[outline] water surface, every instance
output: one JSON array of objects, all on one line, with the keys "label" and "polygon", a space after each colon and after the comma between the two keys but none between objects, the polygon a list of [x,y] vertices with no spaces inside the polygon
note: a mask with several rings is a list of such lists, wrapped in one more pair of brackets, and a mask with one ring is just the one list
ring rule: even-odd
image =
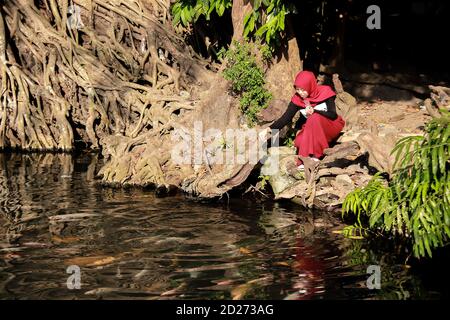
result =
[{"label": "water surface", "polygon": [[[254,199],[231,199],[227,201],[204,203],[189,199],[182,194],[168,197],[157,197],[153,191],[138,188],[128,189],[113,189],[99,186],[95,176],[101,163],[95,154],[72,155],[66,154],[0,154],[0,299],[271,299],[399,299],[440,298],[443,294],[442,289],[423,281],[429,270],[416,271],[405,267],[401,261],[395,261],[396,254],[390,249],[377,248],[365,241],[352,241],[332,232],[343,227],[338,216],[332,213],[307,211],[289,202],[258,201]],[[380,265],[382,272],[382,290],[369,290],[366,286],[368,265]],[[73,265],[80,267],[81,289],[69,289],[67,268]]]}]

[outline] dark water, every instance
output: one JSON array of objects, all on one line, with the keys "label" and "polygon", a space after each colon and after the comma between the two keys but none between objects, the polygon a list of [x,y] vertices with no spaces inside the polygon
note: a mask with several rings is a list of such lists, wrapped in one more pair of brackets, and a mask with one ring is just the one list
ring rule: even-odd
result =
[{"label": "dark water", "polygon": [[[343,227],[338,217],[330,213],[308,212],[294,204],[240,199],[210,203],[200,203],[181,195],[159,198],[150,190],[134,189],[112,189],[99,186],[94,178],[100,164],[95,155],[0,154],[0,299],[199,299],[399,299],[440,298],[443,294],[440,288],[424,280],[429,271],[406,268],[391,250],[374,249],[368,242],[345,239],[331,231]],[[368,290],[366,283],[369,276],[366,272],[369,265],[381,265],[381,290]],[[68,274],[66,269],[73,264],[80,267],[81,289],[71,289],[67,287]]]}]

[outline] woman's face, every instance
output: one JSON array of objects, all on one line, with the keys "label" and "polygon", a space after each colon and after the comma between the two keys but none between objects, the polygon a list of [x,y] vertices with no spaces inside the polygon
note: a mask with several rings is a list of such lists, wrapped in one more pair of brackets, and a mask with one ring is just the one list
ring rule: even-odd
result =
[{"label": "woman's face", "polygon": [[309,93],[305,90],[301,88],[297,87],[295,89],[297,94],[302,98],[304,99],[308,97]]}]

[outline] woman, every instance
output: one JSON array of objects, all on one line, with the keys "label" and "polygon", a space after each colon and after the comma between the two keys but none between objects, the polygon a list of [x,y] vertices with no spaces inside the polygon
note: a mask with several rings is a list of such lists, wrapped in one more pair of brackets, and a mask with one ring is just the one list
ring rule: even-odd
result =
[{"label": "woman", "polygon": [[[345,124],[344,120],[337,114],[334,100],[336,94],[329,86],[323,85],[317,85],[316,77],[311,71],[300,71],[296,77],[294,84],[295,92],[287,109],[281,118],[274,122],[270,127],[272,129],[281,129],[291,122],[296,113],[300,110],[302,114],[297,125],[301,128],[295,139],[294,144],[298,149],[298,155],[304,157],[310,157],[317,162],[323,155],[324,149],[328,148],[330,142],[336,139],[343,128]],[[303,168],[302,160],[299,160],[298,165]]]}]

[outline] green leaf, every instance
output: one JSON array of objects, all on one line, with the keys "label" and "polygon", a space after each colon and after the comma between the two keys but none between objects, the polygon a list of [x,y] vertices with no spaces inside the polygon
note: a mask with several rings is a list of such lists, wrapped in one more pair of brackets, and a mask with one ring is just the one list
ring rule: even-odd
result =
[{"label": "green leaf", "polygon": [[186,7],[185,6],[184,12],[185,10],[185,16],[188,23],[192,22],[192,20],[194,13],[193,7],[190,5]]},{"label": "green leaf", "polygon": [[408,215],[408,211],[406,207],[403,204],[401,209],[403,220],[405,223],[407,229],[411,228],[410,227],[410,220]]},{"label": "green leaf", "polygon": [[279,21],[278,25],[279,29],[284,31],[285,27],[285,15],[283,12],[283,15],[279,17]]},{"label": "green leaf", "polygon": [[200,16],[204,14],[203,7],[203,6],[202,2],[197,2],[197,3],[193,10],[193,16],[194,22],[197,21]]},{"label": "green leaf", "polygon": [[431,249],[429,243],[429,241],[427,237],[424,237],[424,244],[426,251],[427,252],[429,257],[432,257],[432,254]]},{"label": "green leaf", "polygon": [[251,12],[247,14],[246,14],[244,18],[243,22],[244,28],[248,23],[249,19],[252,17],[252,13]]},{"label": "green leaf", "polygon": [[216,3],[216,11],[219,16],[222,16],[225,11],[226,7],[225,6],[224,0],[218,0]]},{"label": "green leaf", "polygon": [[176,11],[173,15],[173,19],[172,22],[174,26],[178,25],[180,21],[181,12],[180,11]]},{"label": "green leaf", "polygon": [[261,0],[255,0],[253,1],[253,5],[252,7],[253,11],[255,11],[259,10],[259,9],[261,5]]},{"label": "green leaf", "polygon": [[371,206],[370,211],[373,212],[378,209],[378,206],[380,202],[381,198],[383,195],[383,193],[382,192],[378,192],[375,197],[374,201]]},{"label": "green leaf", "polygon": [[421,237],[417,240],[418,250],[419,248],[418,253],[419,258],[420,256],[424,256],[425,254],[424,245]]},{"label": "green leaf", "polygon": [[248,34],[252,31],[253,31],[254,25],[253,15],[250,12],[249,14],[245,16],[244,21],[244,29],[243,36],[246,38]]},{"label": "green leaf", "polygon": [[382,215],[383,215],[383,211],[382,210],[378,210],[371,214],[369,220],[370,227],[374,227],[379,221]]},{"label": "green leaf", "polygon": [[403,224],[401,208],[399,207],[397,207],[397,217],[396,215],[397,221],[397,229],[399,233],[402,233]]},{"label": "green leaf", "polygon": [[432,151],[432,170],[434,177],[437,173],[439,164],[438,159],[438,150],[437,148],[433,148]]},{"label": "green leaf", "polygon": [[445,225],[443,227],[448,238],[449,237],[450,239],[450,230],[449,226]]},{"label": "green leaf", "polygon": [[183,25],[183,26],[187,26],[188,25],[188,21],[186,17],[186,12],[183,8],[183,10],[181,10],[181,21]]},{"label": "green leaf", "polygon": [[439,148],[439,167],[441,172],[445,172],[446,161],[448,160],[448,157],[446,157],[445,152],[444,146],[442,144]]},{"label": "green leaf", "polygon": [[210,18],[211,13],[213,12],[216,7],[216,5],[211,3],[206,15],[207,20],[211,19]]},{"label": "green leaf", "polygon": [[272,29],[268,29],[266,33],[265,40],[268,44],[269,43],[271,42],[272,34],[273,33]]},{"label": "green leaf", "polygon": [[263,25],[255,32],[255,36],[259,37],[263,37],[262,36],[267,30],[267,25]]},{"label": "green leaf", "polygon": [[447,124],[442,139],[443,142],[448,142],[448,140],[450,136],[450,125]]},{"label": "green leaf", "polygon": [[419,217],[420,223],[421,221],[421,226],[428,232],[430,232],[430,226],[426,220],[423,216],[423,214],[420,214]]},{"label": "green leaf", "polygon": [[393,215],[387,214],[385,214],[384,217],[384,223],[387,230],[390,231],[392,227],[393,219]]},{"label": "green leaf", "polygon": [[395,153],[394,167],[395,169],[398,165],[398,161],[400,157],[405,146],[405,143],[403,143],[399,141],[396,145],[391,153]]},{"label": "green leaf", "polygon": [[424,204],[427,200],[429,185],[428,184],[424,184],[422,190],[422,201]]}]

